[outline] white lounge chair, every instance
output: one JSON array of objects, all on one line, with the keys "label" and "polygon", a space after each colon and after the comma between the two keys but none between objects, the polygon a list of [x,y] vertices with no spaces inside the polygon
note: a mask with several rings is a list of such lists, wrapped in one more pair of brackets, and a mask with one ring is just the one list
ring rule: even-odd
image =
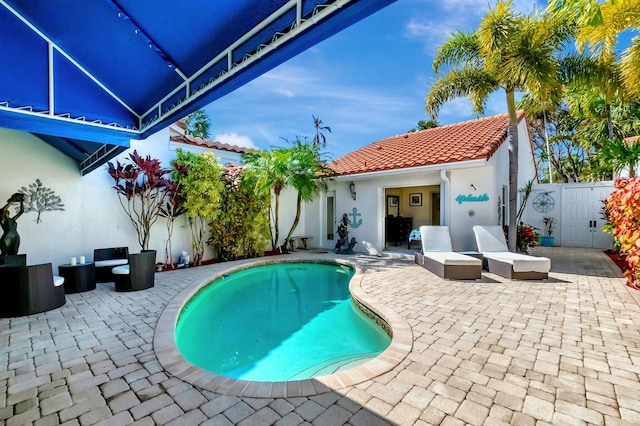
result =
[{"label": "white lounge chair", "polygon": [[448,226],[420,226],[422,249],[422,253],[416,253],[415,258],[416,263],[442,278],[451,279],[477,279],[481,278],[482,266],[482,260],[477,258],[459,253],[453,251]]},{"label": "white lounge chair", "polygon": [[498,226],[481,226],[477,225],[472,228],[475,235],[478,251],[482,253],[487,262],[489,272],[502,276],[509,279],[547,279],[550,268],[550,259],[543,257],[539,257],[523,254],[510,252],[508,248],[502,227]]}]

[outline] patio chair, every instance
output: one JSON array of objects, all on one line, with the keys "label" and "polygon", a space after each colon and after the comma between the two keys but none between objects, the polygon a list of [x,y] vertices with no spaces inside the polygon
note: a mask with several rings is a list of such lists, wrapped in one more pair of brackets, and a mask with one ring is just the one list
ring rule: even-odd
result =
[{"label": "patio chair", "polygon": [[104,248],[94,249],[95,279],[96,283],[113,282],[115,278],[111,272],[114,267],[127,264],[129,252],[128,251],[128,247],[114,247],[112,248]]},{"label": "patio chair", "polygon": [[0,317],[15,317],[45,312],[63,306],[66,302],[63,283],[65,279],[53,275],[52,263],[26,266],[26,255],[16,255],[14,256],[3,256],[0,260],[0,282],[3,288],[3,295],[0,299]]},{"label": "patio chair", "polygon": [[509,279],[519,279],[523,280],[534,279],[547,279],[550,268],[550,259],[543,257],[538,257],[524,254],[509,252],[503,229],[499,226],[483,226],[477,225],[472,228],[475,235],[478,251],[482,253],[487,262],[488,271]]},{"label": "patio chair", "polygon": [[482,260],[468,255],[453,252],[452,245],[448,226],[421,226],[420,229],[422,248],[422,253],[415,253],[415,262],[426,269],[442,278],[451,279],[477,279],[481,278],[482,268]]},{"label": "patio chair", "polygon": [[147,289],[153,287],[155,282],[155,276],[156,250],[144,250],[140,253],[128,255],[128,264],[115,267],[111,270],[115,280],[114,279],[116,291],[121,292],[135,291]]}]

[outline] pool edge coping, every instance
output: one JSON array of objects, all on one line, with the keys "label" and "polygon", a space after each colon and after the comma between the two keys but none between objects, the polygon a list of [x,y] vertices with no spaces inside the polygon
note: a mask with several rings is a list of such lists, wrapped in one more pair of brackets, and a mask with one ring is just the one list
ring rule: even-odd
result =
[{"label": "pool edge coping", "polygon": [[[161,366],[170,374],[199,388],[221,394],[246,397],[266,398],[296,397],[317,395],[346,388],[372,379],[390,371],[402,362],[413,348],[413,333],[407,320],[386,306],[381,301],[365,292],[361,287],[367,271],[357,262],[357,258],[349,260],[338,258],[305,258],[292,259],[260,258],[233,265],[203,280],[196,280],[175,295],[163,310],[156,324],[153,340],[153,350]],[[224,275],[251,267],[282,262],[286,263],[299,262],[337,263],[354,267],[355,272],[348,285],[353,299],[371,311],[385,322],[392,334],[390,345],[377,357],[355,367],[333,374],[306,379],[281,382],[266,382],[239,380],[216,374],[197,367],[185,359],[176,346],[174,336],[178,314],[188,300],[210,282]]]}]

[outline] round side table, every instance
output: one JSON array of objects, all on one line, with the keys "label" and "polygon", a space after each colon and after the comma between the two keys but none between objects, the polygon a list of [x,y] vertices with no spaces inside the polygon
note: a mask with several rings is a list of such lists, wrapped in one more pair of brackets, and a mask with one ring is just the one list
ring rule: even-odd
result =
[{"label": "round side table", "polygon": [[59,265],[58,269],[59,275],[65,278],[64,285],[65,293],[69,294],[72,293],[78,293],[93,290],[96,288],[95,274],[95,264],[91,262],[90,263],[78,264],[74,265],[68,264]]}]

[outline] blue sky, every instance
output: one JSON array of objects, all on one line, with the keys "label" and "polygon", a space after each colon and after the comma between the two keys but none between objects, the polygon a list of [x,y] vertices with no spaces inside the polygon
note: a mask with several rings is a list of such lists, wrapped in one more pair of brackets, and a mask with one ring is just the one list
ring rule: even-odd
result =
[{"label": "blue sky", "polygon": [[[416,126],[418,121],[426,118],[423,101],[433,79],[431,64],[437,48],[453,30],[474,31],[481,17],[496,2],[484,0],[452,0],[441,2],[430,0],[399,0],[393,4],[301,54],[205,108],[211,120],[211,139],[242,146],[263,149],[288,145],[282,138],[293,140],[297,136],[313,137],[314,131],[312,115],[318,116],[333,132],[327,133],[327,153],[333,159],[383,138],[403,133]],[[475,118],[466,99],[462,98],[451,102],[441,109],[438,120],[443,125]],[[491,98],[485,115],[507,112],[503,93],[497,92]],[[533,1],[515,0],[514,8],[526,12],[532,7]]]}]

